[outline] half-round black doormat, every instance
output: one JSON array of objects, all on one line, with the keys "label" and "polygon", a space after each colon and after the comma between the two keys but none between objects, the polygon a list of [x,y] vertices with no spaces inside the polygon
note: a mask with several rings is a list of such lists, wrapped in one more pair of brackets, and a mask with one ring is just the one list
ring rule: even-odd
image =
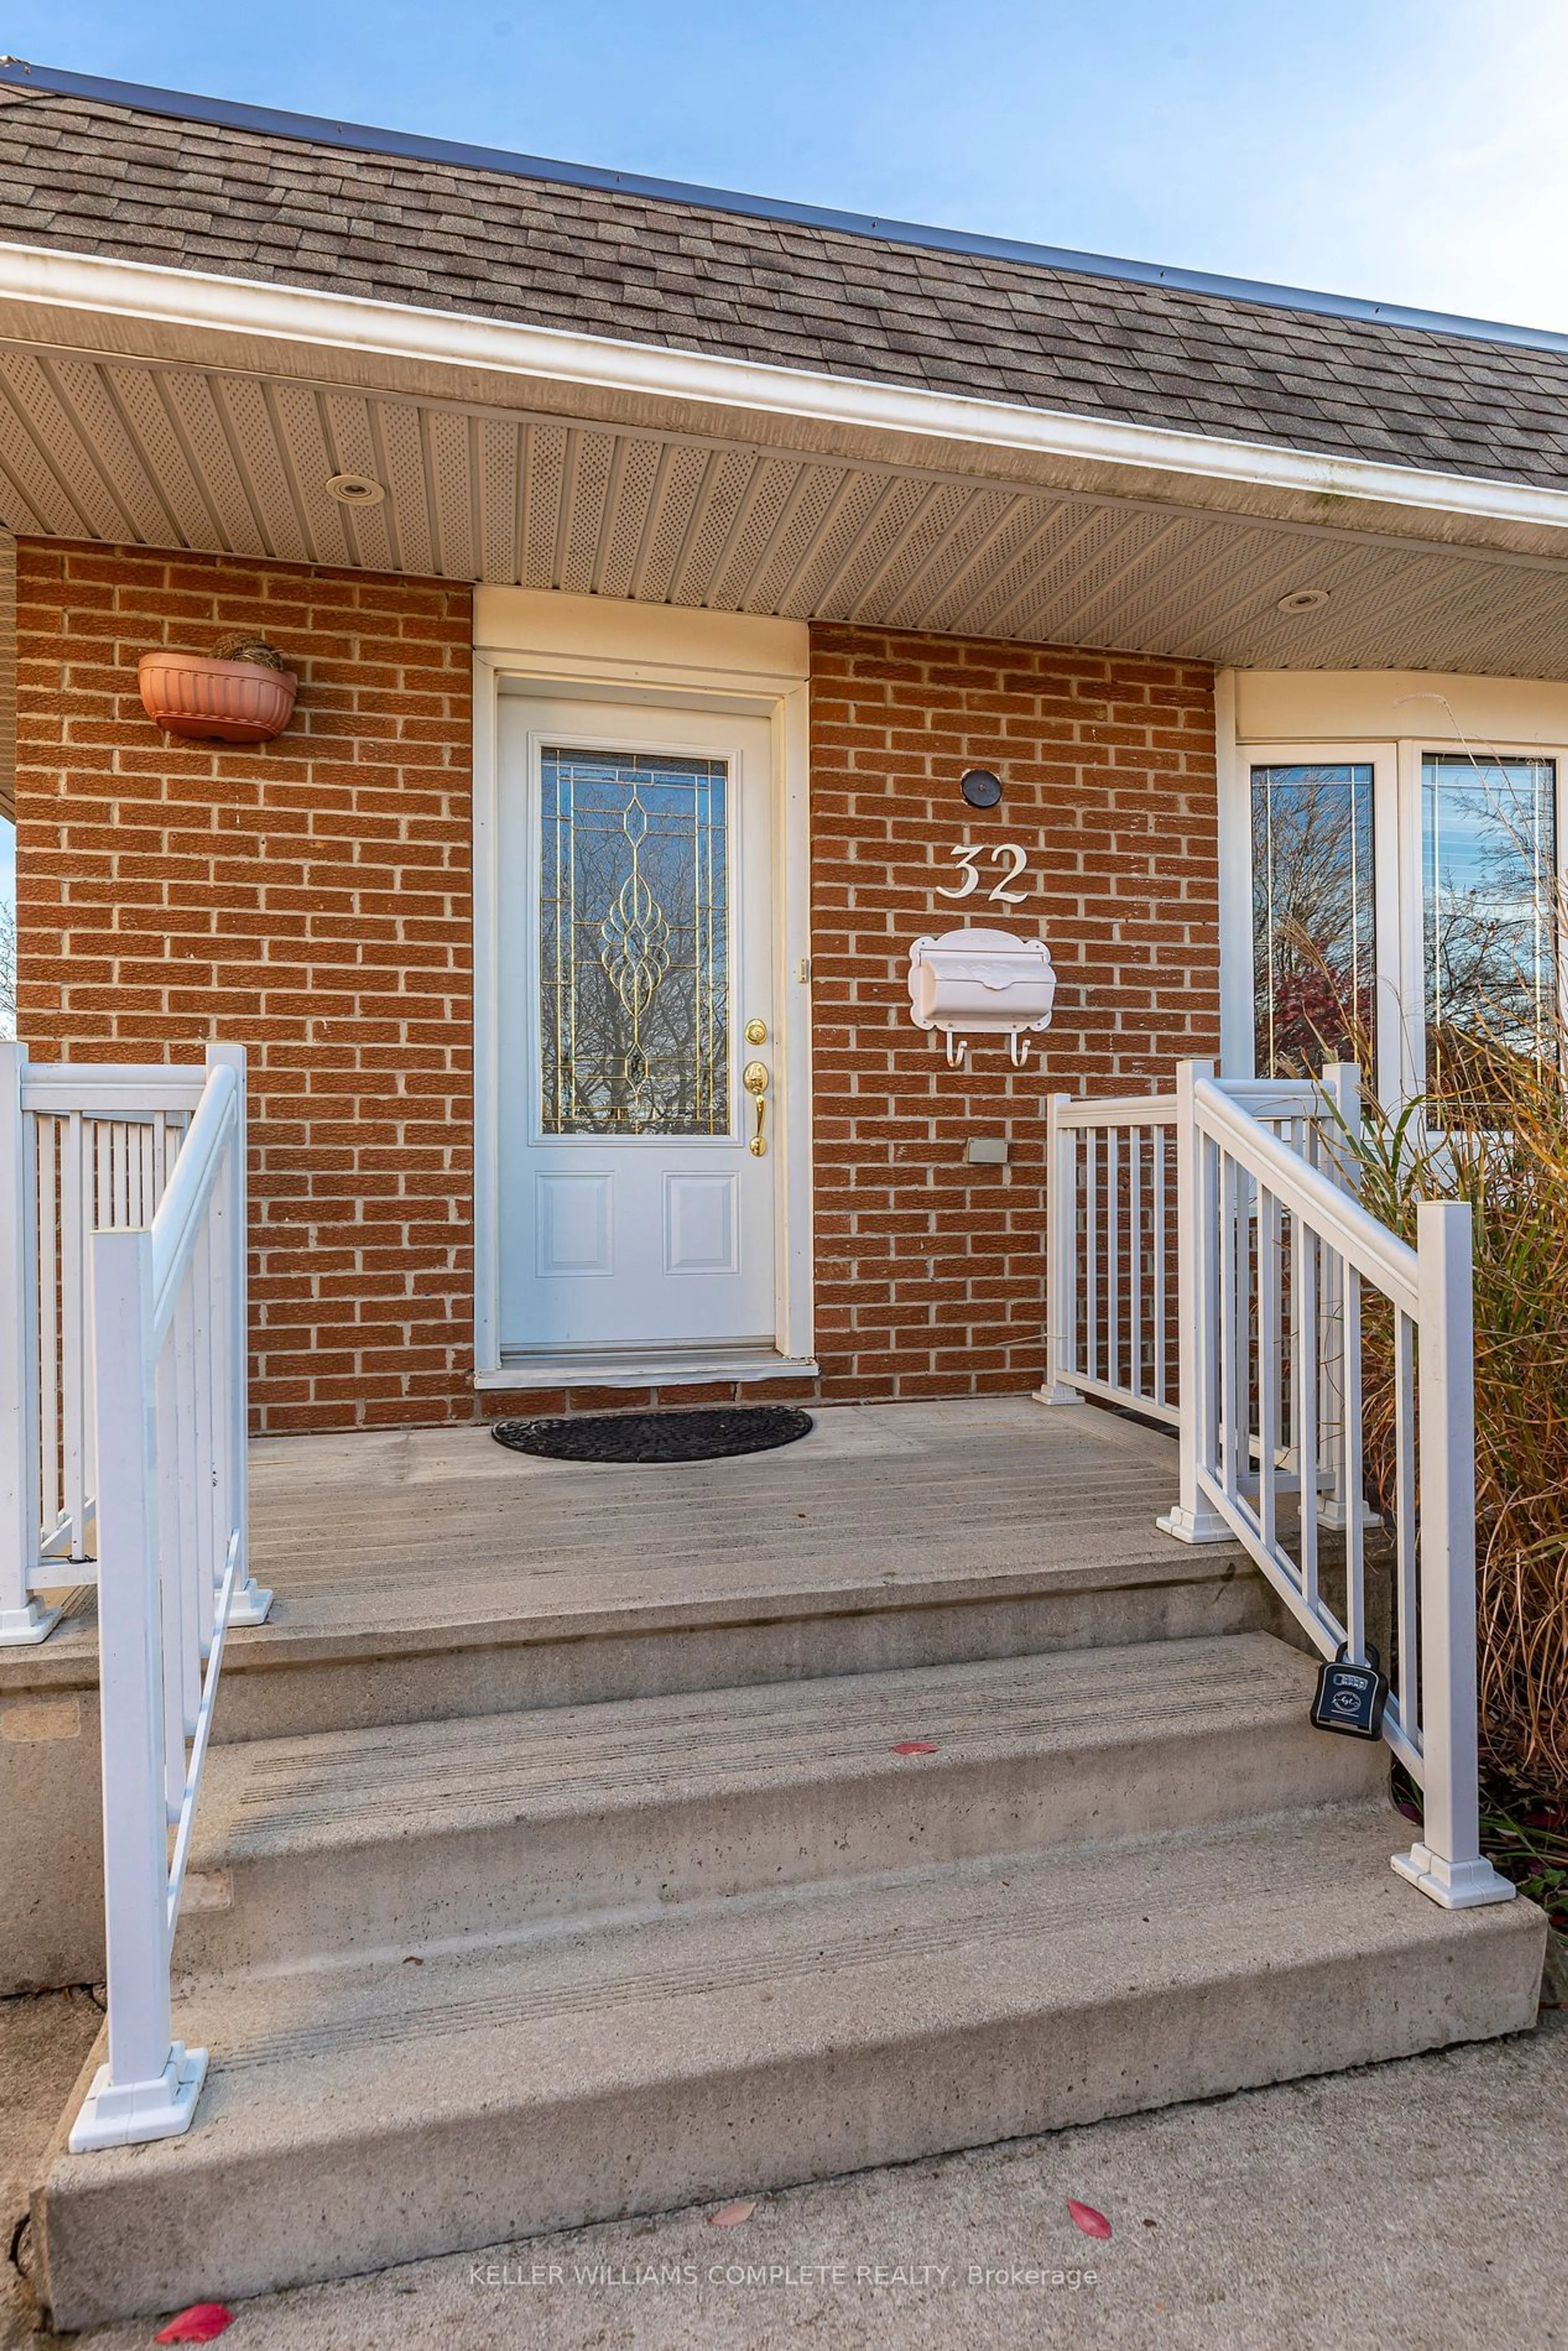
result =
[{"label": "half-round black doormat", "polygon": [[748,1407],[663,1411],[500,1421],[492,1430],[497,1441],[511,1449],[548,1458],[606,1464],[657,1464],[714,1459],[778,1448],[807,1436],[813,1425],[809,1414],[788,1406],[759,1405]]}]

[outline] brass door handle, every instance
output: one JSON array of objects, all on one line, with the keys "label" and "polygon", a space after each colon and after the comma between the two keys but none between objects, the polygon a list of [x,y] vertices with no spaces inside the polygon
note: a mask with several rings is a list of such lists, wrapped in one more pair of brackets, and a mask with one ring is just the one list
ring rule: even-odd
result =
[{"label": "brass door handle", "polygon": [[756,1106],[756,1131],[747,1146],[754,1156],[766,1155],[767,1144],[763,1132],[766,1113],[766,1097],[770,1081],[768,1068],[761,1061],[754,1061],[746,1064],[742,1073],[743,1087],[753,1099]]}]

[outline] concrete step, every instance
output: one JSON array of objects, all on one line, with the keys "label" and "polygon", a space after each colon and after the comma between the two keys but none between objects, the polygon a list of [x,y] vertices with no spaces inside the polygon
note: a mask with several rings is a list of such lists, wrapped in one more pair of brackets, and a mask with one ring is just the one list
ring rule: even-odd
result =
[{"label": "concrete step", "polygon": [[[582,1918],[809,1882],[1194,1826],[1372,1795],[1387,1770],[1384,1750],[1312,1731],[1306,1719],[1313,1667],[1292,1648],[1256,1633],[739,1688],[234,1745],[210,1753],[175,1959],[181,1971],[206,1973],[421,1951]],[[909,1741],[935,1743],[935,1754],[899,1754]]]},{"label": "concrete step", "polygon": [[[1156,1530],[1172,1499],[1176,1458],[1169,1436],[1092,1407],[1045,1410],[1023,1396],[940,1404],[816,1408],[810,1436],[774,1453],[651,1468],[549,1462],[501,1448],[485,1428],[426,1428],[258,1440],[250,1447],[252,1569],[276,1596],[267,1625],[231,1635],[215,1738],[226,1740],[1028,1652],[1031,1649],[1237,1630],[1269,1622],[1267,1589],[1239,1544],[1184,1547]],[[65,1618],[46,1644],[0,1650],[0,1704],[51,1704],[96,1693],[96,1594],[90,1584],[55,1592]]]},{"label": "concrete step", "polygon": [[372,1622],[359,1630],[300,1626],[291,1603],[278,1601],[275,1623],[235,1635],[225,1663],[224,1705],[214,1732],[220,1744],[329,1728],[371,1728],[837,1676],[1282,1627],[1284,1613],[1239,1547],[1181,1547],[1152,1531],[1146,1556],[1067,1564],[1017,1556],[999,1541],[989,1563],[946,1566],[931,1557],[866,1573],[851,1558],[805,1589],[751,1566],[727,1590],[598,1595],[565,1589],[554,1603],[486,1618],[466,1614],[464,1593],[441,1594],[448,1612],[439,1623]]},{"label": "concrete step", "polygon": [[[235,1630],[226,1646],[212,1761],[225,1744],[1054,1653],[1282,1627],[1284,1612],[1239,1545],[1184,1546],[1156,1531],[1175,1489],[1169,1438],[1091,1407],[1045,1410],[1023,1397],[824,1409],[802,1444],[737,1460],[633,1469],[543,1462],[504,1450],[483,1428],[426,1429],[258,1441],[253,1447],[253,1566],[277,1596],[267,1625]],[[47,1643],[0,1651],[1,1745],[26,1799],[0,1810],[0,1886],[19,1885],[26,1899],[0,1910],[0,1991],[100,1977],[104,1970],[95,1595],[85,1590]]]},{"label": "concrete step", "polygon": [[196,2125],[184,2138],[53,2161],[35,2216],[54,2320],[64,2328],[354,2272],[599,2219],[672,2208],[1525,2028],[1533,2019],[1545,1926],[1529,1904],[1446,1914],[1393,1875],[1388,1857],[1408,1830],[1382,1802],[1245,1825],[687,1907],[659,1918],[411,1966],[308,1971],[199,1991],[178,2005],[175,2032],[213,2052]]},{"label": "concrete step", "polygon": [[[736,1559],[703,1572],[680,1558],[678,1521],[654,1535],[681,1573],[655,1576],[652,1567],[595,1579],[564,1569],[550,1591],[544,1577],[480,1580],[441,1562],[413,1599],[386,1592],[367,1573],[311,1593],[286,1588],[273,1562],[256,1562],[280,1586],[267,1624],[230,1635],[214,1734],[215,1745],[713,1689],[1260,1630],[1289,1633],[1289,1618],[1240,1545],[1183,1546],[1156,1531],[1155,1511],[1170,1499],[1162,1485],[1134,1527],[1117,1521],[1118,1496],[1103,1496],[1108,1520],[1098,1550],[1085,1543],[1079,1524],[1027,1531],[979,1521],[969,1555],[905,1539],[869,1562],[850,1544],[786,1573],[776,1560],[749,1556],[737,1522]],[[97,1640],[94,1593],[84,1589],[66,1626],[39,1647],[0,1650],[0,1704],[96,1708]]]},{"label": "concrete step", "polygon": [[256,1573],[277,1593],[271,1621],[231,1643],[215,1737],[223,1741],[641,1697],[1276,1625],[1276,1604],[1239,1546],[1182,1547],[1156,1530],[1174,1491],[1175,1455],[1168,1437],[1096,1409],[1045,1410],[1023,1397],[953,1404],[814,1408],[812,1434],[796,1446],[735,1460],[634,1468],[540,1461],[502,1449],[483,1429],[424,1430],[267,1441],[253,1448],[253,1551]]}]

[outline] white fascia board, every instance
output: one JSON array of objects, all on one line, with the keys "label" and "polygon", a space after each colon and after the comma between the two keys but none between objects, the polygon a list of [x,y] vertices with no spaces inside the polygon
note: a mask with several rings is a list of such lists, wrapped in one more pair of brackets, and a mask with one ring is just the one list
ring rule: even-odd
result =
[{"label": "white fascia board", "polygon": [[368,298],[0,241],[0,300],[276,340],[392,359],[473,368],[623,394],[700,403],[847,427],[1251,486],[1432,512],[1477,520],[1568,528],[1568,491],[1464,476],[904,387]]}]

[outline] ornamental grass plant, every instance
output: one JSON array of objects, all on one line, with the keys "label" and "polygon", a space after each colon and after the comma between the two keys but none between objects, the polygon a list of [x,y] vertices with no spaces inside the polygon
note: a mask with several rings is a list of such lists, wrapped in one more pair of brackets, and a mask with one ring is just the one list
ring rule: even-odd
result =
[{"label": "ornamental grass plant", "polygon": [[[1553,1050],[1520,1050],[1504,1030],[1472,1019],[1438,1041],[1441,1088],[1389,1113],[1367,1096],[1360,1137],[1350,1139],[1364,1202],[1374,1215],[1414,1245],[1420,1202],[1456,1199],[1471,1207],[1474,1277],[1478,1625],[1482,1748],[1491,1808],[1521,1827],[1544,1831],[1559,1812],[1568,1862],[1568,1030],[1558,1008]],[[1393,1381],[1375,1345],[1366,1361],[1368,1466],[1375,1487],[1391,1486]]]}]

